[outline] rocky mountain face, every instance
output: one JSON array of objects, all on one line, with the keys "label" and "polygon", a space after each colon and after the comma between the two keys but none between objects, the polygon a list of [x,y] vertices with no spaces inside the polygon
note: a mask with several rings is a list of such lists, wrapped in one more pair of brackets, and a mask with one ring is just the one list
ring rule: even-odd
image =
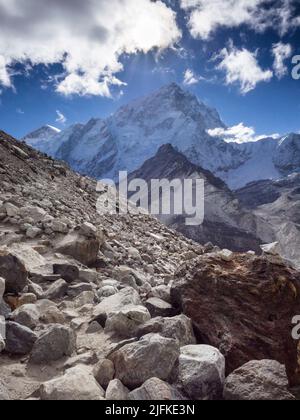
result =
[{"label": "rocky mountain face", "polygon": [[277,181],[262,181],[250,184],[236,192],[241,202],[257,216],[264,219],[272,228],[280,245],[280,251],[283,256],[294,263],[299,269],[300,267],[300,180],[300,174],[294,174]]},{"label": "rocky mountain face", "polygon": [[298,342],[292,340],[289,318],[300,313],[300,285],[299,272],[287,266],[278,254],[265,252],[260,258],[252,253],[236,254],[229,251],[206,248],[184,237],[147,215],[112,215],[97,211],[98,194],[95,181],[74,172],[65,164],[51,159],[0,131],[0,400],[158,400],[275,399],[290,400],[295,399],[291,386],[300,382],[296,350]]},{"label": "rocky mountain face", "polygon": [[26,142],[41,151],[69,163],[75,171],[97,178],[117,178],[119,170],[131,172],[137,169],[148,159],[155,155],[162,145],[169,144],[181,151],[192,163],[210,171],[223,180],[233,189],[241,187],[252,181],[264,179],[276,179],[300,170],[300,135],[293,134],[276,140],[272,138],[253,143],[241,144],[226,143],[222,138],[211,137],[206,130],[225,127],[217,111],[208,107],[193,95],[183,90],[177,84],[171,84],[144,98],[135,101],[121,108],[113,115],[106,119],[93,119],[85,125],[78,124],[68,128],[60,133],[54,133],[50,138],[36,132],[25,137]]},{"label": "rocky mountain face", "polygon": [[[235,251],[246,251],[253,250],[259,252],[260,248],[260,244],[271,242],[275,239],[273,232],[263,220],[255,216],[240,204],[237,197],[227,186],[222,180],[217,178],[211,173],[198,166],[193,164],[181,153],[174,149],[172,145],[166,145],[161,147],[156,155],[144,163],[141,168],[129,175],[129,182],[133,179],[141,179],[146,181],[148,185],[148,192],[151,188],[151,180],[156,179],[180,180],[183,184],[184,179],[200,179],[204,180],[204,188],[205,194],[204,201],[204,223],[199,226],[186,226],[186,215],[180,216],[176,216],[174,213],[169,216],[161,215],[156,216],[167,225],[172,227],[186,236],[200,243],[205,244],[209,242],[222,248],[228,248]],[[151,206],[151,198],[149,195],[149,211]]]}]

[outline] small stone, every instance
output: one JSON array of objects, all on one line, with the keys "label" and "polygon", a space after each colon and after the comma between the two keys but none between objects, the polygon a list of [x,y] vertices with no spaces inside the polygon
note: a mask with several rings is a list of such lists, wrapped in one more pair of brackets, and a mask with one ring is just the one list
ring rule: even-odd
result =
[{"label": "small stone", "polygon": [[234,258],[234,253],[232,251],[225,249],[221,250],[223,251],[218,252],[218,254],[222,259],[224,261],[229,262],[233,260]]},{"label": "small stone", "polygon": [[23,294],[19,299],[19,304],[20,306],[28,304],[35,304],[37,301],[37,296],[35,294],[31,293],[25,293],[27,294]]}]

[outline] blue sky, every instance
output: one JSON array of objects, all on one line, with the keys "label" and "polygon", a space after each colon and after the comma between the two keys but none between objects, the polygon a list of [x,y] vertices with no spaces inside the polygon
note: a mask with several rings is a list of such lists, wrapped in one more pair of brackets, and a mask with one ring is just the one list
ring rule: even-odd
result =
[{"label": "blue sky", "polygon": [[[174,81],[195,93],[201,100],[218,109],[225,123],[230,127],[235,126],[251,137],[300,131],[300,81],[292,78],[292,57],[300,53],[300,14],[295,6],[299,1],[287,0],[209,0],[185,0],[158,2],[139,0],[139,11],[136,0],[87,1],[67,0],[63,4],[57,0],[38,0],[28,0],[26,11],[22,6],[22,0],[0,0],[0,78],[0,128],[19,138],[44,124],[51,124],[61,129],[77,122],[85,122],[92,117],[105,117],[134,98],[145,95],[163,85]],[[246,127],[255,127],[255,133],[250,130]],[[18,29],[14,26],[18,18]],[[94,23],[90,17],[96,16]]]}]

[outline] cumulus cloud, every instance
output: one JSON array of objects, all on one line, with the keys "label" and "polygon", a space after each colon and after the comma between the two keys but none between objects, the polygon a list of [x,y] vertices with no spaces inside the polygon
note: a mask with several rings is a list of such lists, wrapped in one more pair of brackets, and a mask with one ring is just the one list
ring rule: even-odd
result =
[{"label": "cumulus cloud", "polygon": [[199,81],[203,80],[204,79],[200,76],[194,73],[193,70],[189,69],[187,69],[184,74],[184,78],[183,83],[185,86],[190,86],[195,85],[199,83]]},{"label": "cumulus cloud", "polygon": [[217,67],[218,70],[225,71],[226,75],[226,85],[237,84],[240,86],[240,90],[242,94],[246,94],[253,90],[259,82],[267,82],[271,80],[273,76],[273,72],[270,70],[263,70],[260,66],[257,59],[258,51],[252,52],[244,48],[242,50],[235,47],[230,43],[229,47],[222,50],[215,58],[217,60],[221,60]]},{"label": "cumulus cloud", "polygon": [[60,63],[65,71],[58,80],[56,88],[58,92],[67,95],[73,94],[110,96],[110,87],[114,85],[121,86],[123,82],[118,79],[118,73],[124,69],[120,57],[124,54],[146,53],[155,48],[162,50],[173,46],[181,37],[181,33],[176,23],[176,13],[162,1],[142,0],[63,0],[9,0],[0,0],[0,85],[7,87],[12,87],[12,79],[10,73],[10,67],[17,63],[21,63],[32,66],[40,64],[48,65]]},{"label": "cumulus cloud", "polygon": [[285,44],[281,42],[278,43],[273,45],[272,52],[272,53],[274,57],[274,69],[276,76],[280,79],[282,79],[288,72],[288,68],[286,64],[285,63],[286,60],[291,57],[292,53],[292,46],[289,44]]},{"label": "cumulus cloud", "polygon": [[67,118],[65,116],[61,111],[57,110],[56,109],[57,119],[56,117],[56,122],[63,124],[65,124],[67,122]]},{"label": "cumulus cloud", "polygon": [[223,138],[226,142],[231,143],[231,142],[238,143],[255,142],[267,138],[273,138],[275,139],[280,137],[280,134],[264,135],[257,135],[255,129],[252,127],[248,127],[243,123],[227,128],[219,128],[208,130],[208,134],[214,137],[218,137]]},{"label": "cumulus cloud", "polygon": [[294,13],[298,0],[180,0],[181,7],[189,14],[188,23],[192,36],[196,38],[207,39],[220,27],[235,28],[245,24],[260,33],[270,27],[277,28],[281,35],[285,34],[288,29],[296,25]]}]

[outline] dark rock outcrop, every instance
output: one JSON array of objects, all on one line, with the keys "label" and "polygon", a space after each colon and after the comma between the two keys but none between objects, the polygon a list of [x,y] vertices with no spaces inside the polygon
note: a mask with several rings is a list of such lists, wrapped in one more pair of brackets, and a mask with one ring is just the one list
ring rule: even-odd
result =
[{"label": "dark rock outcrop", "polygon": [[286,365],[288,376],[291,384],[300,384],[300,379],[297,352],[298,341],[293,340],[291,330],[291,321],[294,315],[300,312],[300,273],[284,265],[278,265],[271,262],[265,257],[260,257],[245,255],[236,255],[232,261],[224,261],[219,255],[206,255],[184,265],[177,272],[174,284],[171,291],[173,304],[181,309],[186,315],[192,319],[202,341],[220,349],[226,358],[226,365],[228,374],[249,361],[268,358],[276,360]]}]

